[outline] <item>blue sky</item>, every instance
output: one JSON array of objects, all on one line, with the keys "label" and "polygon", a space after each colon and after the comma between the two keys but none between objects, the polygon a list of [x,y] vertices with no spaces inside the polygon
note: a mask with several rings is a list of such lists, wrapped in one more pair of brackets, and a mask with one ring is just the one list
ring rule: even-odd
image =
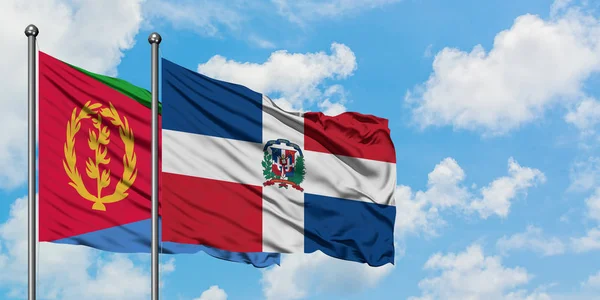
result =
[{"label": "blue sky", "polygon": [[[234,0],[225,5],[218,1],[108,0],[101,4],[56,0],[45,5],[35,2],[28,9],[11,0],[0,3],[2,38],[16,46],[0,51],[7,60],[0,74],[0,86],[7,94],[0,100],[10,114],[1,123],[0,139],[0,299],[20,298],[25,290],[25,205],[16,199],[26,195],[25,166],[26,71],[24,27],[33,22],[40,28],[39,49],[89,70],[117,76],[149,89],[150,49],[146,37],[155,30],[162,34],[161,56],[187,67],[217,78],[244,84],[275,99],[281,105],[292,109],[329,112],[356,111],[388,118],[397,153],[397,261],[395,267],[370,268],[356,263],[334,260],[319,254],[285,256],[280,267],[261,270],[244,265],[220,261],[203,254],[163,257],[162,299],[590,299],[600,296],[600,207],[600,175],[598,77],[600,69],[600,11],[594,1],[536,0],[527,1],[357,0],[303,1],[301,5],[289,0],[251,1]],[[115,256],[81,247],[44,245],[40,246],[40,283],[42,295],[61,299],[147,299],[149,295],[149,255]]]}]

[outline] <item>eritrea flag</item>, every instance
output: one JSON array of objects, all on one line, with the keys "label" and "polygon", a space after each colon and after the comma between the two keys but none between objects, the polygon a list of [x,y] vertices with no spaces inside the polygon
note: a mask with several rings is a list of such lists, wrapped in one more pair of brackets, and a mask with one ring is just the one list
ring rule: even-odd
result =
[{"label": "eritrea flag", "polygon": [[[106,251],[124,253],[149,253],[151,243],[151,92],[119,79],[92,73],[61,61],[43,52],[39,52],[39,240],[43,242],[82,245]],[[224,251],[214,248],[197,245],[162,242],[160,251],[166,254],[191,253],[203,251],[212,256],[229,261],[248,263],[259,268],[279,263],[279,253],[245,253]],[[159,154],[162,147],[159,133]],[[159,128],[162,119],[159,115]]]}]

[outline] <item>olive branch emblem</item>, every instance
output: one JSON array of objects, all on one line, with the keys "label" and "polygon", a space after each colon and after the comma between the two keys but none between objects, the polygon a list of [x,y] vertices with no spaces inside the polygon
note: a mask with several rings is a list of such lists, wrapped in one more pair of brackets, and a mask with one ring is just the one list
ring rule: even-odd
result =
[{"label": "olive branch emblem", "polygon": [[[136,155],[134,151],[134,136],[126,117],[121,118],[111,102],[108,108],[99,103],[91,104],[89,100],[77,114],[77,107],[73,111],[70,119],[67,123],[66,140],[64,147],[65,158],[62,163],[70,180],[69,184],[84,198],[94,203],[91,209],[106,211],[105,204],[121,201],[128,196],[127,190],[131,187],[137,177],[136,160]],[[114,193],[110,195],[102,196],[101,191],[110,184],[110,169],[101,170],[103,165],[107,165],[110,161],[107,155],[110,133],[107,126],[102,126],[102,118],[108,119],[111,123],[119,128],[120,137],[125,146],[125,153],[123,157],[124,168],[122,177],[116,186]],[[96,179],[97,187],[95,195],[91,194],[84,185],[80,174],[76,167],[77,158],[75,151],[75,137],[81,128],[81,120],[92,119],[93,125],[97,132],[89,130],[88,146],[94,151],[94,159],[88,158],[86,165],[86,173],[89,178]]]}]

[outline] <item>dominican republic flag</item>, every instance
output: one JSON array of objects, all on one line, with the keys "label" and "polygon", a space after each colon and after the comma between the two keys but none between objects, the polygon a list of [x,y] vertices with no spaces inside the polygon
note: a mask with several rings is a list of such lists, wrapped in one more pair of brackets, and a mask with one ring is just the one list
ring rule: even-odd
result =
[{"label": "dominican republic flag", "polygon": [[396,211],[394,197],[396,178],[395,152],[387,120],[357,113],[344,113],[337,116],[327,116],[321,113],[290,113],[279,108],[268,98],[243,86],[216,80],[184,68],[166,59],[162,59],[162,239],[169,242],[203,245],[234,252],[309,253],[320,251],[332,257],[379,266],[394,262],[394,243],[393,234]]}]

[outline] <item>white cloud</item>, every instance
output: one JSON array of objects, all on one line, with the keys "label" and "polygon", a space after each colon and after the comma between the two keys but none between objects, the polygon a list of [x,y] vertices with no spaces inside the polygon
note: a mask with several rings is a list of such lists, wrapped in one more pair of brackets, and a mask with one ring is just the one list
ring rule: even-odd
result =
[{"label": "white cloud", "polygon": [[595,193],[588,197],[585,201],[588,211],[587,213],[588,217],[599,222],[600,224],[600,188],[596,188]]},{"label": "white cloud", "polygon": [[147,19],[144,25],[149,28],[158,27],[158,22],[166,21],[176,29],[189,30],[204,36],[221,38],[225,36],[231,36],[245,40],[252,45],[265,49],[272,49],[276,47],[275,43],[256,34],[252,29],[256,18],[270,23],[280,22],[280,18],[272,18],[278,15],[284,16],[288,21],[304,27],[308,21],[319,19],[328,19],[350,13],[361,12],[365,9],[372,9],[396,2],[401,0],[330,0],[324,1],[318,0],[296,1],[282,0],[260,1],[234,0],[221,1],[217,0],[147,0],[143,7],[144,14]]},{"label": "white cloud", "polygon": [[568,189],[570,191],[577,191],[581,192],[590,190],[599,185],[600,185],[600,157],[590,157],[584,161],[578,161],[574,163],[571,167],[569,176],[570,176],[571,183]]},{"label": "white cloud", "polygon": [[509,176],[504,176],[493,181],[489,186],[485,187],[481,190],[482,198],[471,202],[470,208],[478,212],[482,218],[486,218],[493,214],[503,217],[507,217],[511,204],[510,200],[514,198],[519,191],[525,193],[527,189],[540,183],[544,183],[546,179],[543,173],[539,170],[520,166],[513,158],[509,158],[508,169]]},{"label": "white cloud", "polygon": [[526,190],[538,183],[543,183],[545,179],[544,174],[539,170],[521,166],[511,157],[508,161],[508,176],[501,177],[494,180],[486,186],[480,189],[479,196],[468,189],[463,182],[466,176],[464,171],[453,158],[444,158],[428,176],[427,190],[413,193],[408,186],[399,186],[396,191],[396,202],[397,210],[396,231],[398,235],[402,236],[408,233],[414,233],[423,232],[428,235],[436,235],[438,228],[445,225],[445,221],[439,216],[442,210],[453,209],[466,214],[478,213],[480,217],[485,219],[492,215],[496,215],[503,218],[507,217],[510,211],[511,202],[520,193],[525,194]]},{"label": "white cloud", "polygon": [[331,103],[329,99],[325,99],[323,102],[319,103],[318,107],[319,107],[322,112],[326,115],[334,116],[342,113],[346,111],[346,107],[343,104],[339,103]]},{"label": "white cloud", "polygon": [[524,233],[518,233],[508,237],[504,236],[498,240],[496,245],[499,250],[504,253],[514,250],[527,249],[539,253],[544,256],[551,256],[565,253],[566,247],[562,241],[555,237],[544,237],[542,229],[534,226],[528,226]]},{"label": "white cloud", "polygon": [[600,290],[600,271],[593,275],[590,275],[586,281],[582,283],[582,286],[585,288],[596,289]]},{"label": "white cloud", "polygon": [[323,95],[324,99],[318,105],[319,110],[323,112],[326,115],[334,116],[342,113],[346,111],[345,103],[347,102],[346,93],[342,85],[333,85],[326,89]]},{"label": "white cloud", "polygon": [[278,11],[281,15],[285,16],[291,21],[300,25],[304,25],[308,21],[324,18],[338,17],[347,14],[368,9],[372,9],[393,3],[400,2],[400,0],[371,0],[367,1],[361,0],[327,0],[323,1],[319,0],[307,0],[303,1],[287,0],[271,0],[277,7]]},{"label": "white cloud", "polygon": [[[39,251],[38,266],[38,287],[41,298],[77,299],[148,299],[150,295],[150,276],[148,268],[136,265],[134,261],[134,255],[117,254],[103,255],[101,251],[82,246],[67,245],[48,243],[40,243],[38,247]],[[27,198],[19,198],[11,205],[9,219],[0,225],[0,280],[0,287],[11,289],[13,295],[24,295],[27,281]],[[175,270],[174,260],[172,259],[161,265],[161,278]]]},{"label": "white cloud", "polygon": [[[4,14],[0,21],[0,38],[7,47],[2,47],[0,54],[3,61],[0,70],[0,90],[4,91],[0,103],[4,114],[0,121],[0,159],[0,188],[11,188],[22,184],[26,179],[27,127],[27,62],[26,58],[27,40],[24,34],[25,27],[31,23],[39,27],[38,43],[41,51],[94,72],[115,75],[124,50],[130,49],[134,44],[134,37],[137,33],[142,20],[141,7],[142,0],[73,1],[63,0],[34,0],[25,2],[17,0],[0,0],[0,10]],[[109,23],[106,16],[110,16]]]},{"label": "white cloud", "polygon": [[256,35],[250,35],[248,39],[249,39],[250,42],[259,47],[265,49],[271,49],[276,47],[276,46],[273,42],[260,37]]},{"label": "white cloud", "polygon": [[175,271],[175,259],[171,257],[170,259],[165,262],[160,264],[159,274],[166,274],[171,273]]},{"label": "white cloud", "polygon": [[[263,63],[243,63],[227,59],[219,55],[214,56],[206,62],[198,66],[198,72],[214,78],[244,85],[256,91],[270,96],[280,106],[302,111],[304,104],[311,105],[317,100],[328,109],[336,104],[343,105],[343,101],[331,102],[332,97],[337,96],[343,98],[343,89],[335,86],[328,86],[324,84],[324,80],[340,80],[352,75],[357,68],[355,55],[349,47],[334,42],[331,46],[331,55],[323,52],[311,53],[291,53],[282,50],[273,52],[269,58]],[[340,111],[341,107],[336,106],[334,112]],[[279,94],[279,100],[272,95]],[[325,102],[328,98],[330,102]]]},{"label": "white cloud", "polygon": [[195,298],[194,300],[227,300],[228,296],[224,290],[215,285],[216,286],[211,286],[208,290],[204,291],[199,298]]},{"label": "white cloud", "polygon": [[593,228],[588,231],[586,236],[575,238],[571,238],[571,243],[572,247],[575,252],[580,253],[600,250],[600,228]]},{"label": "white cloud", "polygon": [[426,58],[428,58],[432,56],[433,55],[432,51],[433,47],[433,44],[431,44],[427,46],[424,52],[423,56]]},{"label": "white cloud", "polygon": [[565,121],[574,125],[580,130],[584,136],[590,135],[594,132],[593,129],[600,121],[600,103],[595,99],[591,98],[587,98],[576,105],[575,109],[566,114]]},{"label": "white cloud", "polygon": [[365,264],[331,258],[320,252],[310,254],[295,254],[282,256],[281,266],[276,266],[263,272],[262,282],[264,295],[267,300],[275,299],[284,300],[303,299],[314,293],[333,292],[342,294],[355,292],[374,287],[395,268],[390,263],[380,267],[371,267]]},{"label": "white cloud", "polygon": [[573,1],[574,0],[555,0],[551,6],[550,12],[551,16],[555,16],[562,12],[563,12],[569,8]]},{"label": "white cloud", "polygon": [[596,18],[584,14],[582,10],[567,8],[559,2],[554,8],[555,13],[550,20],[544,20],[537,16],[528,14],[517,17],[512,27],[497,34],[494,40],[493,48],[487,53],[481,45],[476,45],[470,53],[453,48],[445,48],[438,52],[433,63],[433,72],[425,83],[406,94],[406,101],[413,106],[413,115],[415,123],[421,127],[451,125],[456,129],[479,131],[486,135],[496,135],[503,134],[542,117],[547,109],[558,104],[567,105],[584,98],[583,84],[592,74],[600,70],[600,24]]},{"label": "white cloud", "polygon": [[402,185],[396,188],[396,205],[397,209],[396,226],[395,231],[398,236],[402,237],[409,233],[417,233],[422,232],[427,235],[436,236],[438,228],[445,225],[445,221],[439,216],[439,211],[451,207],[460,207],[464,206],[470,195],[467,189],[459,183],[464,180],[465,176],[464,172],[453,158],[446,158],[435,166],[434,170],[428,174],[427,190],[413,193],[410,187]]},{"label": "white cloud", "polygon": [[[571,238],[571,247],[576,253],[580,253],[592,251],[596,251],[600,250],[600,227],[596,227],[589,230],[585,236]],[[597,222],[598,225],[600,225],[600,188],[596,188],[593,194],[588,197],[585,201],[587,209],[586,215],[590,219]]]},{"label": "white cloud", "polygon": [[[555,296],[547,293],[543,291],[535,291],[531,293],[525,290],[520,290],[518,291],[509,293],[502,298],[502,300],[549,300],[553,299],[554,300],[558,300]],[[576,299],[570,298],[567,299],[574,300]],[[592,299],[587,299],[590,300]]]},{"label": "white cloud", "polygon": [[437,207],[444,208],[455,206],[463,206],[469,197],[469,192],[464,186],[459,185],[465,178],[465,172],[453,158],[447,158],[438,164],[437,164],[432,172],[428,174],[428,188],[426,195],[432,205]]},{"label": "white cloud", "polygon": [[[191,30],[202,35],[209,36],[220,36],[221,32],[221,27],[231,30],[236,30],[240,28],[245,19],[237,8],[239,1],[228,1],[227,4],[221,1],[205,0],[184,0],[176,1],[154,0],[149,0],[144,6],[144,14],[153,21],[160,21],[165,20],[172,24],[174,28]],[[150,23],[146,25],[152,26]]]},{"label": "white cloud", "polygon": [[504,267],[499,256],[485,256],[480,245],[474,244],[459,254],[451,253],[443,255],[439,253],[432,255],[425,264],[424,269],[439,272],[437,275],[423,279],[418,283],[423,295],[418,298],[414,297],[410,298],[414,300],[421,299],[497,299],[550,299],[543,293],[536,292],[529,294],[522,290],[514,290],[528,283],[532,277],[523,267]]},{"label": "white cloud", "polygon": [[425,197],[426,193],[420,191],[416,194],[422,196],[413,196],[410,187],[406,186],[399,186],[396,190],[396,205],[397,209],[395,227],[395,234],[400,237],[403,237],[410,233],[417,234],[421,232],[428,236],[436,236],[438,229],[446,224],[444,220],[439,215],[438,209],[430,203],[429,198]]}]

